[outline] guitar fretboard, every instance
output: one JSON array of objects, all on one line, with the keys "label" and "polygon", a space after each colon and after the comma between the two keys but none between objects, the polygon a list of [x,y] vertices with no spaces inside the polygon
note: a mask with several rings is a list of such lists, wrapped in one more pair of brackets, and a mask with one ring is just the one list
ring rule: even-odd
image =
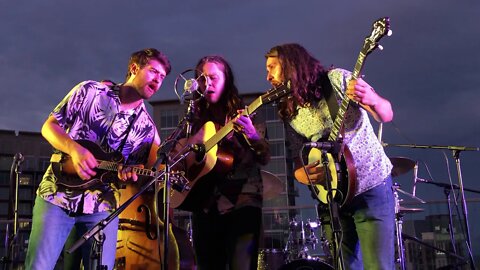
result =
[{"label": "guitar fretboard", "polygon": [[[97,160],[99,163],[98,168],[103,170],[114,171],[118,171],[118,163],[110,161],[101,160]],[[151,170],[143,168],[135,167],[131,167],[133,172],[134,172],[139,175],[145,176],[149,176],[154,177],[158,173]]]},{"label": "guitar fretboard", "polygon": [[[350,103],[350,98],[345,94],[342,99],[337,115],[328,139],[330,141],[337,141],[339,138],[339,134],[344,122],[344,116],[347,110]],[[366,57],[366,54],[364,54],[362,49],[360,52],[352,74],[352,80],[356,80],[358,77],[360,73],[363,66],[364,61]]]},{"label": "guitar fretboard", "polygon": [[[290,85],[288,82],[287,84],[271,90],[254,100],[247,108],[244,112],[244,115],[250,115],[255,111],[262,105],[270,102],[277,99],[290,92]],[[233,123],[234,122],[230,121],[221,128],[209,139],[205,143],[205,151],[207,152],[211,149],[226,136],[233,130]]]}]

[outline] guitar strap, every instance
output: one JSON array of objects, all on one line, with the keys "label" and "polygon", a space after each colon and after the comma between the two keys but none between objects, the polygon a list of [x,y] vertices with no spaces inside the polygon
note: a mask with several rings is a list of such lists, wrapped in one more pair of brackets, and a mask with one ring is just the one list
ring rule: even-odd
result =
[{"label": "guitar strap", "polygon": [[329,83],[324,85],[324,97],[327,103],[330,114],[332,121],[335,121],[337,113],[338,113],[339,107],[333,88],[329,79]]},{"label": "guitar strap", "polygon": [[[339,109],[339,105],[337,101],[335,92],[334,91],[331,83],[329,79],[328,81],[330,83],[326,83],[324,86],[324,97],[327,103],[331,118],[334,123]],[[339,160],[344,150],[345,145],[343,141],[342,141],[340,149],[338,153],[337,158]],[[342,137],[344,137],[344,132],[343,123],[339,131]]]},{"label": "guitar strap", "polygon": [[139,117],[141,113],[142,112],[137,110],[133,115],[133,120],[130,122],[128,127],[127,128],[124,133],[126,134],[118,148],[114,151],[121,153],[123,150],[123,148],[126,143],[126,141],[133,125],[137,120]]}]

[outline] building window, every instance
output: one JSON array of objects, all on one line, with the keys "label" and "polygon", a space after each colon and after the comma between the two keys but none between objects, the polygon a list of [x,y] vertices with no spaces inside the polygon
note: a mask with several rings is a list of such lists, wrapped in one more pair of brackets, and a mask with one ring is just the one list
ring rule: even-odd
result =
[{"label": "building window", "polygon": [[270,151],[272,157],[275,157],[279,156],[284,157],[285,155],[285,147],[283,139],[282,141],[269,141]]},{"label": "building window", "polygon": [[175,128],[163,128],[165,129],[161,129],[159,133],[160,137],[162,141],[162,142],[166,140],[175,130]]},{"label": "building window", "polygon": [[264,169],[274,174],[285,174],[286,168],[285,162],[284,158],[278,158],[272,157],[272,158],[268,164],[264,167]]},{"label": "building window", "polygon": [[266,121],[271,121],[278,120],[279,118],[277,114],[277,107],[273,105],[262,106],[262,112],[265,116]]},{"label": "building window", "polygon": [[279,139],[283,139],[285,138],[284,131],[283,123],[279,121],[274,121],[276,122],[267,122],[267,135],[269,140]]},{"label": "building window", "polygon": [[50,157],[39,157],[38,160],[38,170],[41,171],[46,171],[46,170],[50,164]]},{"label": "building window", "polygon": [[160,113],[160,127],[161,129],[175,127],[178,125],[179,120],[179,116],[177,110],[162,110]]}]

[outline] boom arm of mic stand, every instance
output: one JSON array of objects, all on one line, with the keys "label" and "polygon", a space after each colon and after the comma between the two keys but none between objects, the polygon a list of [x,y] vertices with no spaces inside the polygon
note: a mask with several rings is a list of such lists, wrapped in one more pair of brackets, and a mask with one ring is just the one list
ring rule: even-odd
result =
[{"label": "boom arm of mic stand", "polygon": [[463,264],[466,264],[467,260],[464,258],[456,254],[454,254],[450,252],[439,248],[422,241],[417,238],[404,233],[402,233],[403,240],[404,239],[406,239],[411,240],[425,246],[441,252],[448,255],[449,256],[455,257],[457,259],[463,262]]},{"label": "boom arm of mic stand", "polygon": [[99,222],[88,231],[68,249],[67,248],[67,253],[71,254],[73,252],[77,249],[94,235],[105,228],[109,223],[113,220],[122,212],[137,198],[154,183],[158,180],[157,179],[164,175],[164,172],[161,172],[155,177],[140,188],[140,190],[114,211],[106,218]]},{"label": "boom arm of mic stand", "polygon": [[427,145],[407,144],[398,144],[382,143],[383,146],[390,147],[401,147],[412,148],[431,149],[445,149],[449,150],[466,151],[480,151],[480,148],[478,147],[455,146],[447,146],[431,145]]},{"label": "boom arm of mic stand", "polygon": [[[154,183],[166,173],[163,171],[153,178],[139,189],[139,191],[126,201],[118,208],[114,211],[106,218],[97,223],[97,224],[88,231],[68,249],[67,248],[67,253],[71,254],[73,252],[84,243],[90,239],[91,237],[104,228],[115,218],[122,212],[137,198],[144,192]],[[180,161],[184,159],[188,155],[181,155],[180,158],[175,161],[171,166],[173,166]]]}]

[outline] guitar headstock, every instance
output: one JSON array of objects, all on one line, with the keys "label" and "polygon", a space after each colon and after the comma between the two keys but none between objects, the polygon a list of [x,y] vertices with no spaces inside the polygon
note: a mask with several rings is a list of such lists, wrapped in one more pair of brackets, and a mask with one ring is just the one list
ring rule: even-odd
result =
[{"label": "guitar headstock", "polygon": [[389,17],[385,17],[377,20],[373,23],[372,28],[371,34],[365,38],[364,44],[362,50],[363,54],[366,55],[370,53],[377,48],[382,49],[383,49],[378,43],[379,40],[385,36],[385,35],[390,36],[392,32],[390,29],[390,26]]},{"label": "guitar headstock", "polygon": [[290,81],[289,81],[277,87],[272,88],[262,95],[261,98],[263,104],[266,104],[276,100],[290,93],[291,92],[291,88]]}]

